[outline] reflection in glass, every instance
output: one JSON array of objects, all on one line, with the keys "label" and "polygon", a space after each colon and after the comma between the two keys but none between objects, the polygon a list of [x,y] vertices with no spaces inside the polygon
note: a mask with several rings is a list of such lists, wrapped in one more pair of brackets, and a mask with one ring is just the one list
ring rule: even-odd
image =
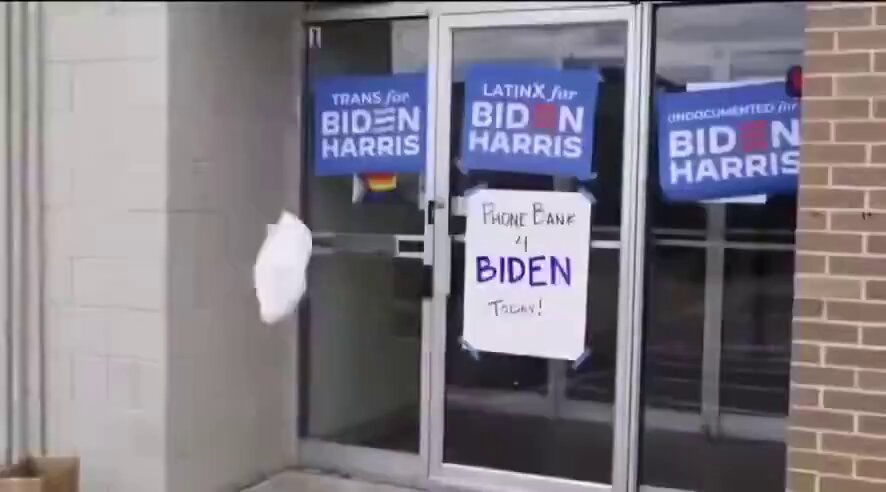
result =
[{"label": "reflection in glass", "polygon": [[[794,196],[768,197],[766,205],[670,203],[663,199],[656,178],[649,179],[646,291],[644,334],[640,484],[649,486],[702,492],[779,491],[785,490],[784,418],[787,413],[793,271],[793,235],[797,202]],[[656,9],[655,69],[657,90],[682,91],[688,83],[784,78],[790,65],[801,64],[803,48],[804,4],[774,3],[662,6]],[[658,177],[656,130],[652,118],[648,176]]]}]

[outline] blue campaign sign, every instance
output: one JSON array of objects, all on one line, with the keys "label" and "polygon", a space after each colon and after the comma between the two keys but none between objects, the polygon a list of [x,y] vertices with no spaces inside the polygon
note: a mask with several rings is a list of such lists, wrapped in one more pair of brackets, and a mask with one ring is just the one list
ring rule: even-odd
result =
[{"label": "blue campaign sign", "polygon": [[347,175],[371,173],[421,173],[425,170],[426,110],[426,76],[422,74],[398,74],[383,76],[365,76],[320,78],[314,84],[314,171],[317,176]]},{"label": "blue campaign sign", "polygon": [[796,192],[800,141],[800,105],[798,99],[787,96],[784,82],[777,82],[681,93],[662,93],[658,99],[659,180],[665,197],[672,201],[691,201],[765,194],[788,194]]},{"label": "blue campaign sign", "polygon": [[477,65],[467,68],[465,80],[465,105],[462,142],[462,167],[466,170],[488,170],[571,177],[588,180],[593,178],[594,121],[600,78],[597,69],[564,70],[535,66],[504,64],[500,65]]}]

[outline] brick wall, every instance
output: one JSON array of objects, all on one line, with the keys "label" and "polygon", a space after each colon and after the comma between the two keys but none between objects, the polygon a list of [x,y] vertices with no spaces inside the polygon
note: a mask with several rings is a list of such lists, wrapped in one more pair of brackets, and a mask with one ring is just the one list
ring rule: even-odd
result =
[{"label": "brick wall", "polygon": [[803,144],[798,213],[794,339],[789,437],[789,489],[798,492],[851,492],[886,491],[886,3],[881,2],[811,3],[808,9],[803,114]]}]

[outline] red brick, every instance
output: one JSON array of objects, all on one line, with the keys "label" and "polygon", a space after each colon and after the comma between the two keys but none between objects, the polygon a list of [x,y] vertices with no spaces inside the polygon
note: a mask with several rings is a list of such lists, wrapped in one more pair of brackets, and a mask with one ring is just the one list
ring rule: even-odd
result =
[{"label": "red brick", "polygon": [[853,462],[851,458],[843,456],[839,456],[805,451],[790,451],[788,458],[788,466],[792,469],[815,471],[815,472],[835,474],[852,474]]},{"label": "red brick", "polygon": [[818,342],[847,343],[857,343],[859,339],[859,330],[857,326],[849,324],[842,324],[824,321],[818,321],[798,320],[793,323],[793,336],[795,341]]},{"label": "red brick", "polygon": [[886,30],[882,29],[870,29],[868,30],[862,30],[842,31],[837,33],[837,50],[855,50],[882,49],[886,44]]},{"label": "red brick", "polygon": [[886,486],[881,482],[870,482],[852,478],[844,478],[840,477],[823,475],[819,479],[819,488],[817,492],[886,492]]},{"label": "red brick", "polygon": [[[879,370],[886,369],[886,350],[877,350],[861,348],[837,347],[828,347],[825,351],[825,363],[829,365],[838,366],[856,367],[864,369],[875,369]],[[836,380],[842,380],[846,376],[841,374],[839,379],[837,374],[829,375]],[[826,402],[824,406],[830,406]],[[853,372],[850,370],[846,369],[845,371]]]},{"label": "red brick", "polygon": [[862,344],[868,346],[886,347],[886,327],[866,327],[862,329]]},{"label": "red brick", "polygon": [[832,51],[836,46],[836,33],[832,31],[807,31],[805,39],[807,51]]},{"label": "red brick", "polygon": [[870,197],[870,206],[875,209],[886,209],[886,190],[872,190],[869,195]]},{"label": "red brick", "polygon": [[794,407],[790,410],[789,421],[792,428],[801,428],[821,430],[846,431],[852,431],[854,428],[854,419],[852,414],[835,412],[823,410],[802,409]]},{"label": "red brick", "polygon": [[864,122],[837,122],[835,128],[835,140],[838,142],[882,142],[886,133],[886,121],[868,121]]},{"label": "red brick", "polygon": [[807,10],[806,26],[811,29],[826,28],[859,27],[871,25],[873,22],[873,12],[871,8],[867,7],[855,7],[851,8],[825,9]]},{"label": "red brick", "polygon": [[[823,407],[830,409],[839,409],[851,411],[872,412],[881,412],[886,406],[886,395],[879,394],[863,393],[852,391],[847,391],[831,390],[829,389],[824,391],[823,400]],[[847,429],[841,429],[849,431],[853,430],[852,426]],[[853,417],[849,416],[851,421]]]},{"label": "red brick", "polygon": [[863,190],[851,189],[842,189],[811,187],[802,187],[799,191],[798,207],[803,208],[849,208],[854,209],[864,207],[865,201],[865,195]]},{"label": "red brick", "polygon": [[886,461],[880,460],[859,460],[857,463],[856,476],[878,479],[882,480],[886,479]]},{"label": "red brick", "polygon": [[886,25],[886,6],[879,6],[876,10],[876,23],[882,26]]},{"label": "red brick", "polygon": [[886,300],[886,281],[875,280],[871,280],[866,282],[865,291],[865,295],[866,299],[879,300]]},{"label": "red brick", "polygon": [[796,232],[796,247],[798,251],[811,252],[809,251],[831,252],[860,253],[862,250],[862,236],[857,234],[844,234],[821,232]]},{"label": "red brick", "polygon": [[[879,99],[874,102],[874,118],[886,118],[886,99]],[[886,60],[886,57],[882,56],[885,54],[877,54],[885,60]]]},{"label": "red brick", "polygon": [[844,387],[854,387],[855,375],[854,370],[848,369],[825,367],[818,367],[793,365],[791,369],[791,382],[802,385],[822,385]]},{"label": "red brick", "polygon": [[875,75],[845,75],[837,77],[834,92],[837,96],[879,96],[886,95],[886,75],[877,74]]},{"label": "red brick", "polygon": [[[805,120],[820,120],[849,119],[868,118],[870,115],[870,109],[871,105],[869,99],[850,99],[829,98],[825,99],[813,99],[805,100],[802,105],[802,115]],[[834,56],[832,55],[819,55],[822,56]]]},{"label": "red brick", "polygon": [[786,478],[786,487],[789,492],[817,492],[816,486],[818,478],[816,474],[812,473],[802,472],[790,470]]},{"label": "red brick", "polygon": [[848,166],[844,167],[836,167],[832,169],[832,184],[836,186],[882,187],[880,186],[886,186],[886,168],[877,166],[877,167]]},{"label": "red brick", "polygon": [[792,361],[796,362],[817,364],[821,363],[822,358],[821,355],[821,348],[818,346],[813,344],[797,343],[793,343],[792,348]]},{"label": "red brick", "polygon": [[[837,53],[806,54],[803,68],[804,72],[811,74],[826,73],[866,73],[871,71],[871,55],[865,52],[859,53]],[[806,107],[811,100],[804,103],[803,113],[805,118]]]},{"label": "red brick", "polygon": [[819,300],[794,298],[793,313],[795,317],[805,317],[809,318],[820,317],[823,312],[824,306],[823,302]]},{"label": "red brick", "polygon": [[886,254],[886,236],[878,236],[872,235],[867,238],[866,249],[865,251],[868,253],[879,254]]},{"label": "red brick", "polygon": [[795,271],[798,273],[825,273],[826,269],[826,257],[824,256],[808,254],[797,254],[795,257]]},{"label": "red brick", "polygon": [[839,231],[872,232],[886,232],[886,213],[882,213],[859,211],[851,212],[832,212],[830,226],[832,230]]},{"label": "red brick", "polygon": [[833,93],[833,78],[829,76],[803,76],[803,97],[810,97],[831,96]]},{"label": "red brick", "polygon": [[854,163],[865,163],[867,156],[866,147],[862,144],[821,144],[807,143],[802,145],[801,152],[801,159],[804,164],[831,164]]},{"label": "red brick", "polygon": [[[875,164],[886,164],[886,145],[871,145],[871,154],[870,163]],[[886,118],[884,114],[883,118]],[[883,110],[886,112],[886,109]]]},{"label": "red brick", "polygon": [[803,165],[800,170],[799,182],[801,186],[805,186],[828,185],[830,172],[828,166],[821,166]]},{"label": "red brick", "polygon": [[826,298],[858,299],[862,299],[862,284],[859,280],[828,277],[802,276],[796,279],[795,294],[800,297],[817,299]]},{"label": "red brick", "polygon": [[[886,457],[886,438],[878,438],[853,435],[833,434],[825,433],[822,437],[822,446],[824,450],[864,456],[879,457]],[[878,492],[883,492],[881,487]],[[839,492],[846,492],[842,490]]]},{"label": "red brick", "polygon": [[827,229],[827,216],[825,212],[813,210],[799,210],[797,215],[796,228],[798,230],[815,231],[822,231]]},{"label": "red brick", "polygon": [[870,371],[859,371],[858,378],[859,387],[866,390],[886,390],[886,372]]},{"label": "red brick", "polygon": [[[819,405],[819,397],[820,393],[819,389],[798,387],[792,387],[790,390],[790,404],[795,407],[815,407]],[[798,412],[801,410],[794,410]]]},{"label": "red brick", "polygon": [[874,53],[874,71],[879,72],[886,72],[886,53]]},{"label": "red brick", "polygon": [[817,449],[817,436],[816,432],[796,429],[788,429],[786,439],[788,446],[795,449],[799,448],[806,449]]},{"label": "red brick", "polygon": [[868,415],[859,415],[859,433],[886,435],[886,417],[882,416]]},{"label": "red brick", "polygon": [[803,121],[801,128],[801,136],[803,142],[832,142],[832,124],[828,121]]},{"label": "red brick", "polygon": [[880,258],[868,257],[832,256],[828,258],[828,269],[829,273],[839,275],[868,276],[886,276],[886,261]]}]

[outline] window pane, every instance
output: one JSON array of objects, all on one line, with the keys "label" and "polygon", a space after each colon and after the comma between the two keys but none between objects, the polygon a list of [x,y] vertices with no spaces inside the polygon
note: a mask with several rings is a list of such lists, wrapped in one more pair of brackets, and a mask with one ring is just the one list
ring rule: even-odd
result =
[{"label": "window pane", "polygon": [[[788,401],[793,285],[793,249],[796,209],[795,195],[769,197],[763,205],[739,204],[669,203],[662,195],[658,181],[657,127],[653,116],[649,154],[648,220],[652,240],[647,241],[646,303],[645,310],[640,484],[698,492],[783,491],[785,470],[784,424]],[[655,89],[676,92],[686,90],[687,83],[748,81],[754,79],[784,78],[791,66],[803,63],[805,4],[771,3],[661,6],[655,11]]]}]

